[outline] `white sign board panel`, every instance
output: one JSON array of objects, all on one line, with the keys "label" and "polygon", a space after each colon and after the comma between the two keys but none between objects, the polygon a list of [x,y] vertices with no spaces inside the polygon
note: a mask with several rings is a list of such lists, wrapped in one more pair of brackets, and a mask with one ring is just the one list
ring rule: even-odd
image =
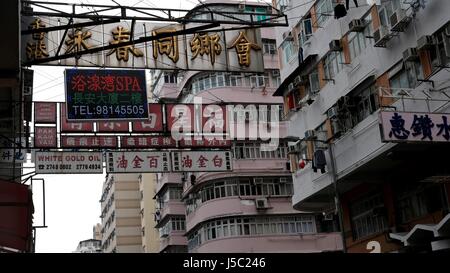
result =
[{"label": "white sign board panel", "polygon": [[231,156],[231,151],[180,151],[172,153],[172,159],[173,171],[178,172],[178,171],[185,172],[203,172],[226,171],[232,171]]},{"label": "white sign board panel", "polygon": [[166,172],[170,172],[170,157],[169,152],[146,152],[148,151],[140,152],[129,151],[125,152],[107,152],[107,173],[147,173]]},{"label": "white sign board panel", "polygon": [[36,152],[35,157],[35,168],[36,174],[99,174],[103,173],[103,161],[101,152]]}]

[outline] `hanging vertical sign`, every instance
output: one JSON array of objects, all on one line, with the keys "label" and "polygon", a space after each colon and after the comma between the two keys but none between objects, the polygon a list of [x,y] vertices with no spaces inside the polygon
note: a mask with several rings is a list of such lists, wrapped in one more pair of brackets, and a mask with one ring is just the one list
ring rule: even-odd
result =
[{"label": "hanging vertical sign", "polygon": [[145,74],[145,70],[128,70],[72,69],[66,69],[65,73],[67,120],[125,120],[148,119],[148,111],[147,96]]},{"label": "hanging vertical sign", "polygon": [[125,152],[108,152],[106,157],[107,161],[107,173],[145,173],[166,172],[170,172],[170,159],[169,152],[140,152],[129,151]]},{"label": "hanging vertical sign", "polygon": [[34,122],[37,123],[56,123],[57,112],[56,103],[52,102],[35,102],[34,105],[35,114],[34,118]]},{"label": "hanging vertical sign", "polygon": [[35,132],[34,141],[34,146],[37,148],[56,148],[57,146],[57,128],[55,127],[46,126],[42,127],[36,127],[35,125],[34,134]]}]

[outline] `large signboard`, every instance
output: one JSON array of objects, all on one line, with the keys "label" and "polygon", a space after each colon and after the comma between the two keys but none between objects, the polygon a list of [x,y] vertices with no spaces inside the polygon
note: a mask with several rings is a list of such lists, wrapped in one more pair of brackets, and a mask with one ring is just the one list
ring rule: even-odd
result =
[{"label": "large signboard", "polygon": [[36,152],[35,157],[35,168],[36,174],[99,174],[103,173],[103,167],[102,152]]},{"label": "large signboard", "polygon": [[[69,58],[56,61],[44,62],[48,65],[99,67],[117,67],[121,68],[187,70],[213,71],[264,72],[261,33],[258,28],[250,28],[225,31],[221,29],[212,29],[206,32],[183,35],[163,37],[152,41],[133,45],[127,45],[103,51],[82,55],[77,58]],[[64,37],[64,30],[59,30],[23,35],[25,63],[53,57],[59,52],[59,55],[78,53],[88,50],[125,42],[136,41],[140,39],[158,35],[165,35],[188,28],[196,27],[201,24],[175,25],[160,24],[145,22],[133,23],[129,21],[87,27],[73,28]],[[29,24],[24,24],[23,29],[40,29],[60,25],[68,25],[70,18],[42,17],[37,17]],[[77,19],[75,23],[89,22],[89,20]],[[62,46],[59,50],[59,42],[63,36]],[[133,24],[135,31],[130,30]]]},{"label": "large signboard", "polygon": [[450,114],[438,113],[421,113],[409,112],[387,111],[382,111],[380,114],[380,123],[383,142],[450,142]]},{"label": "large signboard", "polygon": [[178,172],[203,172],[226,171],[232,171],[231,156],[231,151],[177,151],[172,153],[172,161],[173,171]]},{"label": "large signboard", "polygon": [[108,152],[106,157],[107,161],[107,173],[137,173],[170,172],[171,168],[170,163],[170,157],[169,152],[142,152],[129,151],[125,152]]},{"label": "large signboard", "polygon": [[148,111],[147,96],[145,74],[145,70],[116,70],[94,69],[65,69],[67,120],[125,120],[148,119]]}]

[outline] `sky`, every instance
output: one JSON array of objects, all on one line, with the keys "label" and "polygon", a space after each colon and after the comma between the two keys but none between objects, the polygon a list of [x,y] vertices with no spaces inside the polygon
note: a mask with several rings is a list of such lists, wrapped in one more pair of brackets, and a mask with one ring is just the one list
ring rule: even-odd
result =
[{"label": "sky", "polygon": [[[43,178],[45,182],[45,207],[47,228],[38,228],[36,236],[36,253],[69,253],[74,251],[80,241],[92,238],[94,224],[102,222],[99,217],[101,212],[99,200],[101,196],[102,186],[106,173],[97,175],[89,175],[85,174],[79,175],[38,175],[33,178]],[[34,74],[34,80],[33,101],[47,101],[64,102],[64,68],[51,66],[33,66]],[[43,225],[42,185],[39,181],[34,183],[33,194],[35,208],[34,221],[34,227]],[[191,9],[199,0],[167,0],[162,7],[167,8]],[[116,0],[119,4],[141,7],[152,7],[161,6],[160,1],[154,0],[136,0],[132,1]],[[101,4],[114,5],[112,0],[71,0],[70,3]],[[68,2],[59,0],[52,0],[52,2]],[[26,168],[34,165],[25,164]],[[30,172],[27,168],[23,173]]]}]

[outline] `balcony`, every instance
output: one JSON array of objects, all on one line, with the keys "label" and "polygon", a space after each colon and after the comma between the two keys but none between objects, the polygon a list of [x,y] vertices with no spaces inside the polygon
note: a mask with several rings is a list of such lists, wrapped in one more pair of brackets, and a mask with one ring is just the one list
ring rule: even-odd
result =
[{"label": "balcony", "polygon": [[322,233],[318,234],[306,234],[284,235],[270,235],[248,236],[244,236],[223,238],[207,241],[192,251],[195,253],[215,253],[219,252],[238,253],[250,253],[254,252],[259,253],[275,253],[279,252],[288,253],[313,253],[333,251],[340,251],[342,248],[342,241],[339,233]]},{"label": "balcony", "polygon": [[185,232],[183,231],[171,231],[168,235],[167,237],[160,238],[160,252],[167,248],[168,246],[175,245],[187,245],[187,240],[185,236],[184,235]]}]

